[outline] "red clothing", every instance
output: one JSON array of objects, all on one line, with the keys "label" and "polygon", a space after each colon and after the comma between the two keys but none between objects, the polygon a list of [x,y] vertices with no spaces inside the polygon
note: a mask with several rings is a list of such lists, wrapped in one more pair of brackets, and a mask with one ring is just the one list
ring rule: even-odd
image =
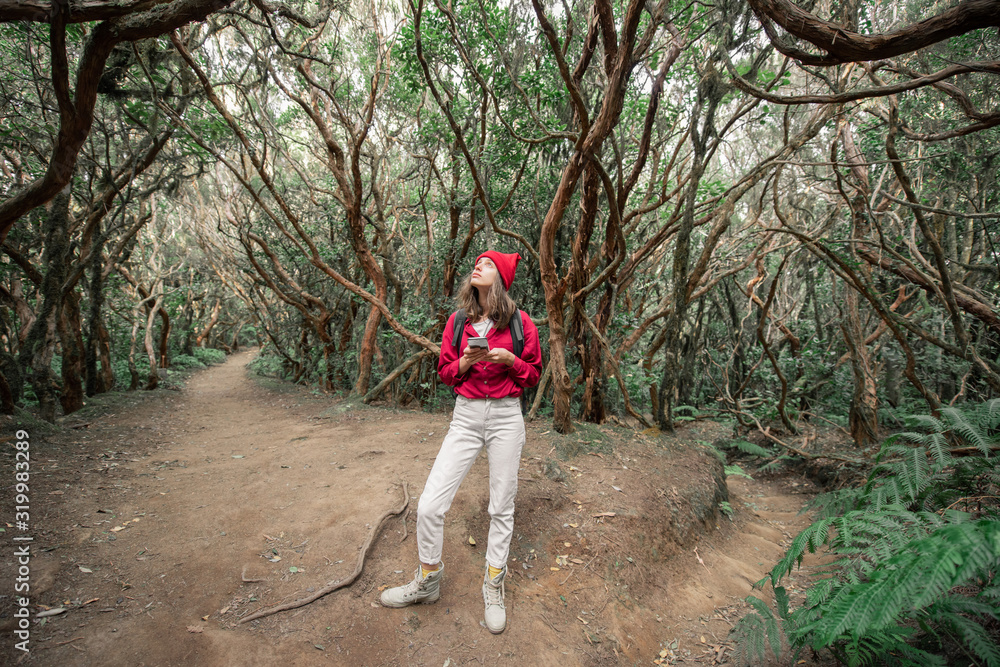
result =
[{"label": "red clothing", "polygon": [[[468,338],[479,336],[467,319],[458,350],[453,345],[455,312],[451,315],[444,329],[437,372],[444,383],[455,388],[457,393],[471,399],[519,397],[525,389],[538,384],[542,366],[541,351],[537,328],[526,313],[520,312],[522,318],[524,335],[524,348],[520,357],[516,357],[511,367],[498,363],[483,361],[473,364],[464,375],[459,375],[459,360],[468,344]],[[513,352],[512,336],[509,327],[500,331],[494,326],[486,335],[490,349],[501,347]]]}]

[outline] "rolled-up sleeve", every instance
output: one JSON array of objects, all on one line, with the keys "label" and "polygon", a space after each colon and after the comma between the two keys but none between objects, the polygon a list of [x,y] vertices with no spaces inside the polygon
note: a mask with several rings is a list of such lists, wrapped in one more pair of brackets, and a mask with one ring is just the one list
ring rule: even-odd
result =
[{"label": "rolled-up sleeve", "polygon": [[542,360],[540,342],[537,328],[526,313],[521,312],[525,340],[521,357],[515,357],[514,364],[507,370],[509,378],[522,388],[531,388],[538,384],[542,368]]},{"label": "rolled-up sleeve", "polygon": [[[467,379],[469,375],[469,369],[465,374],[459,375],[459,364],[460,354],[453,344],[455,313],[452,313],[444,329],[440,355],[437,368],[439,376],[444,383],[453,387],[457,386]],[[464,343],[464,335],[460,345],[460,348]]]}]

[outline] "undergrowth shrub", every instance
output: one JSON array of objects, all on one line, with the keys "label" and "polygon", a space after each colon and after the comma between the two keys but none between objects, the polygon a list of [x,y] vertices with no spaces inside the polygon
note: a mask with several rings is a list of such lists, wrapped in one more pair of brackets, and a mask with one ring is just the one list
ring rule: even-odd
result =
[{"label": "undergrowth shrub", "polygon": [[[908,419],[909,430],[886,439],[863,485],[820,496],[811,505],[818,510],[818,519],[794,538],[785,555],[756,587],[773,586],[774,608],[753,595],[746,599],[753,610],[733,628],[739,665],[766,663],[768,645],[778,661],[786,648],[793,663],[804,649],[829,653],[844,665],[948,665],[959,659],[962,664],[1000,666],[1000,578],[1000,467],[996,466],[1000,444],[1000,398],[981,405],[942,409],[939,417],[919,416]],[[805,553],[821,550],[836,558],[807,589],[805,602],[794,610],[781,580],[801,563]]]},{"label": "undergrowth shrub", "polygon": [[284,369],[283,360],[280,356],[262,351],[249,363],[249,367],[252,372],[260,376],[278,378],[284,378]]},{"label": "undergrowth shrub", "polygon": [[203,369],[207,367],[205,364],[199,361],[197,357],[190,355],[179,354],[174,356],[171,360],[171,365],[181,370],[192,369]]},{"label": "undergrowth shrub", "polygon": [[196,348],[193,349],[193,356],[202,363],[208,365],[225,363],[226,355],[222,350],[211,348]]}]

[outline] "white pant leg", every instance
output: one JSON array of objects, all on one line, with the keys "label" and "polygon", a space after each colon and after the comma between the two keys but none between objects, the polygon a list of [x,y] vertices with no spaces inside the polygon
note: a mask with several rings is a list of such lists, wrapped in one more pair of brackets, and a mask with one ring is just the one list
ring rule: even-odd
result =
[{"label": "white pant leg", "polygon": [[484,414],[487,401],[469,399],[457,395],[452,421],[434,463],[418,503],[416,527],[419,559],[422,563],[435,564],[442,560],[444,516],[449,509],[457,491],[484,444]]},{"label": "white pant leg", "polygon": [[488,564],[496,568],[501,568],[506,564],[513,532],[515,499],[518,486],[518,473],[522,449],[525,439],[525,428],[518,397],[487,401],[485,428],[485,436],[490,472],[490,496],[489,511],[491,518],[486,559]]}]

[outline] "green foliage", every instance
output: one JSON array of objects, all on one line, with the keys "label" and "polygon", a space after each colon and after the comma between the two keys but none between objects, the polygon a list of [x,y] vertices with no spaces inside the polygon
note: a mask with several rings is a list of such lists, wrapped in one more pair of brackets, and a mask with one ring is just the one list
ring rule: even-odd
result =
[{"label": "green foliage", "polygon": [[736,476],[743,477],[747,479],[752,479],[752,477],[743,470],[741,466],[737,465],[726,465],[724,468],[725,475],[728,477],[731,476]]},{"label": "green foliage", "polygon": [[779,455],[773,450],[745,440],[737,440],[735,441],[724,441],[719,444],[729,455],[725,455],[720,451],[716,450],[722,458],[723,462],[727,463],[726,474],[742,476],[752,479],[739,465],[728,465],[734,456],[744,455],[750,457],[751,461],[764,460],[765,462],[756,466],[756,472],[770,473],[778,470],[795,457],[783,454]]},{"label": "green foliage", "polygon": [[674,420],[678,422],[693,421],[701,414],[695,407],[687,405],[682,405],[674,407]]},{"label": "green foliage", "polygon": [[724,464],[726,463],[726,457],[724,453],[718,448],[712,444],[706,441],[698,440],[696,443],[706,448],[712,453]]},{"label": "green foliage", "polygon": [[774,452],[754,443],[742,440],[731,442],[731,446],[746,454],[763,458],[769,458],[773,456]]},{"label": "green foliage", "polygon": [[194,357],[203,364],[209,365],[225,363],[226,358],[226,354],[221,350],[210,348],[194,348]]},{"label": "green foliage", "polygon": [[782,468],[787,463],[795,459],[793,456],[783,454],[760,466],[757,470],[761,473],[770,473],[775,472]]},{"label": "green foliage", "polygon": [[[785,640],[796,653],[804,648],[830,651],[839,661],[852,665],[888,664],[911,665],[945,664],[948,653],[963,652],[978,664],[1000,665],[995,622],[1000,620],[996,576],[1000,555],[1000,512],[996,501],[1000,491],[996,454],[1000,416],[1000,400],[975,406],[943,409],[939,417],[919,416],[909,422],[920,429],[898,434],[885,440],[874,465],[861,487],[827,495],[819,501],[820,517],[793,540],[785,555],[758,585],[772,584],[776,598],[776,611],[756,597],[747,598],[753,609],[733,631],[744,659],[764,661],[766,640],[777,657]],[[803,555],[824,549],[836,559],[825,567],[824,576],[809,587],[804,605],[792,611],[780,581],[802,563]],[[955,457],[955,450],[972,456]]]},{"label": "green foliage", "polygon": [[266,349],[260,352],[248,365],[251,372],[261,376],[279,378],[283,377],[282,373],[283,369],[283,359],[279,356],[272,353],[267,353]]},{"label": "green foliage", "polygon": [[181,370],[196,369],[200,369],[207,368],[207,365],[194,356],[181,354],[174,356],[171,360],[171,365]]},{"label": "green foliage", "polygon": [[[990,518],[971,522],[961,522],[943,526],[925,538],[908,542],[892,557],[882,562],[865,581],[839,588],[824,605],[823,614],[797,630],[800,635],[809,638],[814,648],[821,648],[848,636],[861,636],[895,627],[906,616],[924,611],[934,603],[944,602],[944,597],[952,588],[985,579],[1000,560],[1000,521]],[[985,616],[997,619],[997,609],[989,609],[973,598],[965,608],[972,613],[986,612]],[[987,659],[988,652],[980,655]]]},{"label": "green foliage", "polygon": [[[788,617],[788,592],[782,587],[778,586],[774,589],[777,614],[761,599],[751,596],[746,600],[755,611],[747,616],[733,629],[732,636],[736,642],[736,650],[733,657],[736,664],[766,664],[768,642],[776,659],[780,659],[787,634],[790,630],[792,621]],[[794,656],[798,655],[797,649]]]}]

